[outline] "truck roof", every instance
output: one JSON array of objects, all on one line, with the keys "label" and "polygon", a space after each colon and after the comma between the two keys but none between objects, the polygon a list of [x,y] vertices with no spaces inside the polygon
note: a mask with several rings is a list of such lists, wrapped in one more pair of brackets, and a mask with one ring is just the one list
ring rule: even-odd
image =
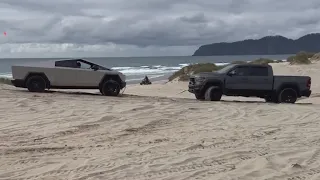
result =
[{"label": "truck roof", "polygon": [[14,66],[18,66],[35,67],[55,67],[55,62],[60,61],[82,61],[90,63],[91,62],[89,62],[84,59],[79,58],[77,59],[73,59],[69,58],[71,59],[62,59],[46,60],[42,60],[38,61],[26,62],[12,65]]},{"label": "truck roof", "polygon": [[271,67],[271,65],[267,64],[252,64],[249,63],[245,64],[233,64],[235,65],[239,66],[237,65],[246,66],[253,66],[266,67]]}]

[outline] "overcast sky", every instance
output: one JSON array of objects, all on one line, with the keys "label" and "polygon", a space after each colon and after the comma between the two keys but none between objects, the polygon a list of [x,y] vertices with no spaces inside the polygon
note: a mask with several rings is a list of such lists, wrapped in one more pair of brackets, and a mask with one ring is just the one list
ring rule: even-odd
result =
[{"label": "overcast sky", "polygon": [[[2,31],[0,38],[0,57],[30,57],[95,56],[140,56],[191,55],[200,45],[217,42],[241,40],[247,38],[258,38],[268,35],[281,35],[291,38],[296,38],[311,32],[319,32],[320,26],[320,0],[193,0],[0,0],[0,31]],[[7,37],[2,33],[7,31]]]}]

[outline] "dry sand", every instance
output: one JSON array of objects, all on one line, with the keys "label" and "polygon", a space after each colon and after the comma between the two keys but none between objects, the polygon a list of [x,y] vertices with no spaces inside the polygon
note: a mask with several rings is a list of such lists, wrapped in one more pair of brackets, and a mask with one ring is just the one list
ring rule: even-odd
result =
[{"label": "dry sand", "polygon": [[271,179],[288,180],[305,179],[316,180],[320,179],[320,101],[319,97],[320,89],[320,64],[301,66],[291,66],[284,63],[273,65],[276,74],[308,75],[312,77],[312,97],[303,99],[294,104],[270,104],[256,98],[246,98],[224,97],[222,102],[197,102],[191,93],[186,92],[187,84],[178,82],[145,86],[129,86],[121,97],[105,97],[100,95],[59,91],[44,93],[32,93],[5,85],[0,85],[0,179],[78,179],[151,179],[181,179],[260,180]]}]

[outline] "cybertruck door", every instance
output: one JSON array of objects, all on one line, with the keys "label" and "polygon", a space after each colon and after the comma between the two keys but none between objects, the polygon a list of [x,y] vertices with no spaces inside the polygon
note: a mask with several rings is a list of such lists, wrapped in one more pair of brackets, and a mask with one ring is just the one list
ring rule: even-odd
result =
[{"label": "cybertruck door", "polygon": [[78,68],[77,71],[77,86],[80,87],[89,88],[93,88],[98,87],[99,84],[105,73],[104,71],[100,70],[95,70],[91,69],[91,66],[85,63],[81,63],[81,68]]},{"label": "cybertruck door", "polygon": [[50,80],[51,86],[58,87],[72,87],[77,85],[76,79],[77,75],[77,70],[73,68],[63,67],[58,67],[56,68],[51,68],[46,71],[46,74],[49,80]]}]

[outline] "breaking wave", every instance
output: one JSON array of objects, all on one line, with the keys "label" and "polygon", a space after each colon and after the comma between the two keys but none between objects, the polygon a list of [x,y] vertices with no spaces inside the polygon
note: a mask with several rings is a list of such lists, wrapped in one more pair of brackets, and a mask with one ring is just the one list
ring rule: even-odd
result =
[{"label": "breaking wave", "polygon": [[187,64],[179,64],[179,66],[168,66],[158,65],[148,66],[130,67],[114,67],[111,69],[119,71],[125,74],[126,75],[137,75],[139,74],[144,75],[161,74],[165,74],[177,71],[178,70],[179,70],[185,66],[189,65]]},{"label": "breaking wave", "polygon": [[6,78],[11,79],[12,77],[12,76],[11,72],[6,72],[8,73],[0,73],[0,78]]}]

